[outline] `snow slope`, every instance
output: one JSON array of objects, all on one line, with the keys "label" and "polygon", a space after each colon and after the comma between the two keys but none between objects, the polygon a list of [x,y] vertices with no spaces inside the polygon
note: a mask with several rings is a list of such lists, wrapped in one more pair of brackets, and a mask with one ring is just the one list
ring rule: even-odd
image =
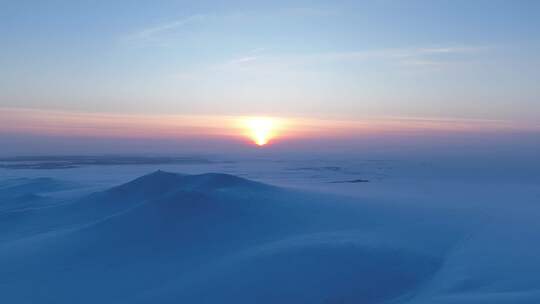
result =
[{"label": "snow slope", "polygon": [[217,173],[186,175],[157,171],[119,186],[43,208],[4,210],[0,214],[0,294],[9,303],[308,303],[539,303],[540,246],[533,244],[538,238],[537,207],[531,204],[527,210],[514,210],[510,217],[508,208],[498,208],[489,212],[483,207],[468,208],[434,207],[382,199],[363,199],[280,188],[225,174]]}]

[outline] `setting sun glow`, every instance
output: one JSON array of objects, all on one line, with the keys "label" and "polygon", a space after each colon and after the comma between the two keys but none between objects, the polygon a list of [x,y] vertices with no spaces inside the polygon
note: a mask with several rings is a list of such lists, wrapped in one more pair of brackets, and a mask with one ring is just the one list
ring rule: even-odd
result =
[{"label": "setting sun glow", "polygon": [[259,146],[263,146],[267,144],[275,135],[275,123],[272,119],[266,118],[250,118],[246,119],[245,123],[248,133],[247,135],[252,139],[255,144]]}]

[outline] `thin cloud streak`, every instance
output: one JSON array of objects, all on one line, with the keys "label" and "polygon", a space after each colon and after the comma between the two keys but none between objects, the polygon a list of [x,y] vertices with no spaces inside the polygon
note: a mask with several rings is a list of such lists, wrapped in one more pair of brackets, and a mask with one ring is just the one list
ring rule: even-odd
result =
[{"label": "thin cloud streak", "polygon": [[[225,62],[209,68],[208,70],[212,70],[225,68],[234,69],[244,69],[249,68],[262,71],[279,69],[284,70],[291,70],[299,67],[338,62],[347,63],[389,63],[404,67],[442,67],[451,63],[454,64],[459,61],[473,57],[488,48],[485,47],[448,46],[446,47],[428,47],[384,49],[360,51],[327,52],[321,53],[281,54],[259,53],[255,56],[250,52],[246,52],[244,56],[239,56],[231,59]],[[454,56],[461,56],[457,60]]]},{"label": "thin cloud streak", "polygon": [[149,39],[164,33],[172,31],[177,30],[185,26],[202,22],[211,16],[204,14],[196,14],[198,15],[193,15],[174,21],[157,25],[140,30],[127,36],[127,40],[133,41],[136,40],[142,40]]},{"label": "thin cloud streak", "polygon": [[308,59],[310,57],[321,60],[338,61],[360,61],[370,59],[378,59],[376,58],[387,59],[420,58],[432,55],[447,55],[474,54],[486,49],[485,47],[474,47],[428,47],[406,48],[394,48],[373,50],[361,51],[355,51],[335,52],[307,55]]},{"label": "thin cloud streak", "polygon": [[[156,115],[93,113],[24,109],[6,109],[0,109],[0,120],[6,123],[0,131],[0,135],[39,135],[116,138],[168,138],[172,139],[191,138],[239,138],[244,136],[240,121],[245,120],[247,116],[185,115]],[[507,121],[441,118],[401,117],[371,118],[353,120],[323,119],[296,117],[275,118],[282,122],[284,129],[282,137],[304,139],[313,138],[352,137],[365,135],[404,134],[415,134],[422,136],[428,133],[490,133],[523,131],[540,132],[540,125],[511,122]]]},{"label": "thin cloud streak", "polygon": [[[144,28],[127,35],[126,40],[131,41],[152,39],[164,34],[178,30],[190,25],[199,24],[212,20],[218,20],[225,21],[230,19],[239,18],[276,17],[274,18],[287,17],[292,17],[296,18],[300,17],[309,18],[307,17],[319,18],[338,15],[340,12],[334,9],[323,8],[293,7],[290,8],[267,12],[262,13],[248,10],[244,11],[236,11],[222,14],[210,13],[196,14],[183,17],[176,20],[155,25]],[[255,49],[256,53],[262,49]]]}]

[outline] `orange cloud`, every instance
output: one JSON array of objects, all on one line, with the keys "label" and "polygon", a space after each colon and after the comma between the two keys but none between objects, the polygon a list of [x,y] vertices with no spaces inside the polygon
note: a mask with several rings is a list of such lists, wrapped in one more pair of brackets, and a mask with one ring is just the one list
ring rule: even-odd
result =
[{"label": "orange cloud", "polygon": [[[28,109],[0,109],[0,134],[26,134],[43,135],[105,137],[134,138],[182,138],[213,137],[245,140],[246,133],[245,122],[250,117],[242,116],[180,115],[153,115],[131,114],[90,113],[59,111],[51,111]],[[538,126],[523,125],[500,121],[452,119],[408,118],[379,118],[356,120],[334,120],[291,117],[289,118],[269,118],[278,123],[272,131],[277,139],[296,139],[350,137],[392,134],[418,135],[442,132],[493,132],[527,130],[539,130]]]}]

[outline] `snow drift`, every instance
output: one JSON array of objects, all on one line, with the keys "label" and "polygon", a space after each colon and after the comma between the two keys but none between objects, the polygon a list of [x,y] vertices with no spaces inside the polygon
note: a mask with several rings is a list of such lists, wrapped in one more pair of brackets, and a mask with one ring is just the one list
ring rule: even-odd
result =
[{"label": "snow drift", "polygon": [[[10,303],[339,303],[538,303],[540,283],[533,278],[540,269],[540,253],[537,246],[527,247],[527,242],[535,238],[535,233],[517,223],[493,215],[466,209],[431,208],[380,200],[366,201],[325,194],[304,192],[276,187],[225,174],[185,175],[158,171],[108,190],[38,208],[0,210],[0,293]],[[524,213],[521,218],[531,227],[539,227]],[[39,195],[18,188],[17,195]],[[501,248],[496,239],[501,240],[513,248]],[[15,204],[13,198],[2,204]]]}]

